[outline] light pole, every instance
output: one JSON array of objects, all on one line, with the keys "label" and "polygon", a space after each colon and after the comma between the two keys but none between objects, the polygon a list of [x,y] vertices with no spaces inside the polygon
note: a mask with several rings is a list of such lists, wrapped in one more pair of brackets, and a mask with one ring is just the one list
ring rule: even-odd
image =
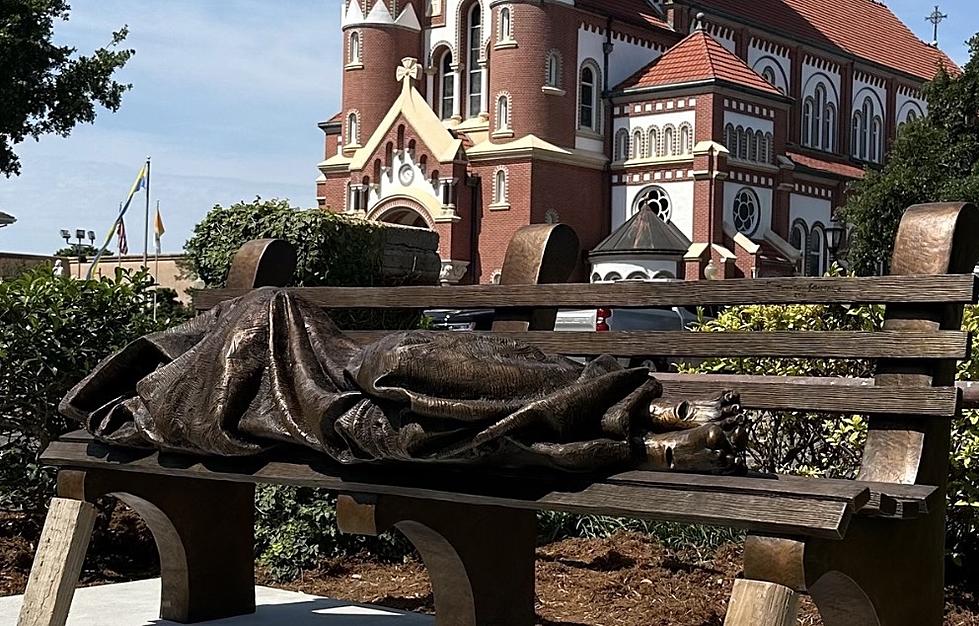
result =
[{"label": "light pole", "polygon": [[67,229],[60,229],[60,236],[65,240],[67,245],[73,247],[77,258],[77,277],[81,279],[81,268],[86,259],[83,253],[83,241],[88,237],[94,246],[95,235],[94,231],[87,231],[84,229],[75,229],[74,236],[78,243],[71,243],[71,231]]}]

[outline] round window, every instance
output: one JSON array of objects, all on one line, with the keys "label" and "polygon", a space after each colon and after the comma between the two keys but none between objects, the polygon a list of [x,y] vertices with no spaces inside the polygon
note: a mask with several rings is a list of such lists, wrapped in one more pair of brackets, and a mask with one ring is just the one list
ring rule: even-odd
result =
[{"label": "round window", "polygon": [[745,188],[739,191],[734,201],[733,212],[733,220],[735,228],[740,232],[748,236],[754,235],[758,228],[760,220],[760,204],[757,196],[751,189]]},{"label": "round window", "polygon": [[663,188],[655,186],[651,186],[642,190],[634,202],[633,209],[634,214],[644,209],[651,209],[663,222],[669,222],[672,215],[672,204],[669,196]]}]

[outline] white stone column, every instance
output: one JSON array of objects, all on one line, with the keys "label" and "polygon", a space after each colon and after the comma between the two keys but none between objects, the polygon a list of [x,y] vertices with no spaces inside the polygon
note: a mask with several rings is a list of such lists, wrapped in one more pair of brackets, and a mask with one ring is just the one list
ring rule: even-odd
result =
[{"label": "white stone column", "polygon": [[489,95],[489,75],[488,62],[484,60],[479,62],[479,66],[481,69],[481,98],[479,115],[485,119],[488,119],[489,115],[488,109]]},{"label": "white stone column", "polygon": [[435,67],[428,67],[425,71],[426,77],[426,99],[433,111],[440,112],[438,109],[438,103],[435,101],[434,78],[437,71]]},{"label": "white stone column", "polygon": [[464,69],[464,65],[460,63],[451,66],[453,73],[453,118],[460,120],[462,119],[462,99],[461,95],[462,89],[462,76]]}]

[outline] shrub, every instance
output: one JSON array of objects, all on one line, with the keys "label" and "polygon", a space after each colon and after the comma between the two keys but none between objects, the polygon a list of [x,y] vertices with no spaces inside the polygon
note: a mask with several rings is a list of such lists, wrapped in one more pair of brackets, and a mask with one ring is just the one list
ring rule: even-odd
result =
[{"label": "shrub", "polygon": [[[832,416],[796,413],[756,412],[752,421],[750,460],[754,466],[765,471],[821,476],[852,478],[859,467],[867,426],[862,416]],[[951,556],[959,563],[975,568],[968,555],[974,560],[979,543],[979,412],[971,411],[952,423],[951,468],[948,501],[947,545]],[[877,330],[883,325],[883,308],[876,306],[801,305],[789,306],[750,305],[725,308],[716,319],[699,323],[694,330],[701,332],[772,331],[783,330]],[[873,375],[873,362],[816,359],[727,358],[708,360],[696,366],[683,367],[684,371],[732,374],[866,377]],[[970,380],[979,378],[979,346],[974,344],[972,358],[959,366],[959,379]],[[973,332],[979,331],[979,311],[971,306],[967,308],[963,328]]]},{"label": "shrub", "polygon": [[383,248],[382,227],[365,220],[356,220],[317,209],[300,210],[290,207],[288,200],[256,198],[252,203],[239,202],[229,207],[215,206],[197,226],[185,246],[188,268],[211,288],[224,287],[232,259],[241,245],[253,239],[278,238],[291,242],[297,249],[297,266],[292,286],[371,286],[378,280]]},{"label": "shrub", "polygon": [[[168,315],[159,315],[155,322],[152,313],[152,279],[147,272],[129,273],[118,271],[115,277],[84,281],[54,276],[50,267],[41,266],[0,284],[0,453],[0,508],[36,513],[43,511],[52,492],[53,472],[38,465],[38,455],[51,440],[76,426],[57,413],[58,403],[67,391],[93,369],[98,362],[138,336],[172,325],[177,321]],[[170,314],[177,315],[180,309],[167,309]]]}]

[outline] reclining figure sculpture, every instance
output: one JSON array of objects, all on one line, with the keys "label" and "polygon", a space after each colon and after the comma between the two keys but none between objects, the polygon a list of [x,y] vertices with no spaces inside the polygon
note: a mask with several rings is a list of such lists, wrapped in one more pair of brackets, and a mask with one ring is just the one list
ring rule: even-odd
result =
[{"label": "reclining figure sculpture", "polygon": [[279,444],[296,444],[317,450],[344,464],[363,462],[445,462],[513,467],[544,466],[570,471],[592,471],[622,467],[693,471],[735,471],[743,467],[746,432],[737,394],[728,392],[715,399],[671,404],[660,401],[661,387],[646,368],[626,369],[607,356],[583,365],[498,336],[414,331],[393,334],[362,347],[341,332],[323,309],[286,290],[265,287],[223,304],[177,327],[136,340],[107,359],[65,396],[59,410],[82,423],[95,437],[107,443],[203,455],[244,456],[260,454]]}]

